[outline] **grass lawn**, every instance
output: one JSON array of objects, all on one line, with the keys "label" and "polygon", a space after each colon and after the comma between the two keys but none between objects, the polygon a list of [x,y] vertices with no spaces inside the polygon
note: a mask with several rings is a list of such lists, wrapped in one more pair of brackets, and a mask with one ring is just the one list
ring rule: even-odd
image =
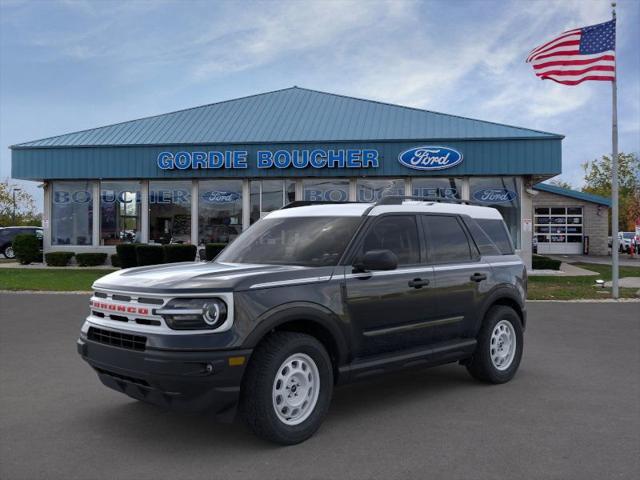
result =
[{"label": "grass lawn", "polygon": [[[583,263],[576,263],[575,266],[597,272],[599,276],[570,277],[536,276],[529,277],[528,292],[528,298],[532,300],[558,300],[600,298],[610,298],[610,288],[595,288],[595,279],[611,280],[611,267],[606,265]],[[630,267],[620,266],[620,277],[640,277],[640,267]],[[637,289],[620,288],[620,297],[625,298],[635,298]],[[602,291],[607,293],[598,293]]]},{"label": "grass lawn", "polygon": [[56,269],[33,269],[27,268],[23,269],[3,268],[0,271],[0,290],[29,290],[52,291],[90,291],[92,283],[97,279],[113,271],[109,269]]}]

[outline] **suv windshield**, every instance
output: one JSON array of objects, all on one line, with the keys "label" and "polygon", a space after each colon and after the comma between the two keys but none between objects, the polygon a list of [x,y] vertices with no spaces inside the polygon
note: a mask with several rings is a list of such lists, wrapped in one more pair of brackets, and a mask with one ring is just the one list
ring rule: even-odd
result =
[{"label": "suv windshield", "polygon": [[216,260],[216,262],[274,264],[312,266],[332,266],[336,265],[362,219],[361,217],[286,217],[260,220],[225,249]]}]

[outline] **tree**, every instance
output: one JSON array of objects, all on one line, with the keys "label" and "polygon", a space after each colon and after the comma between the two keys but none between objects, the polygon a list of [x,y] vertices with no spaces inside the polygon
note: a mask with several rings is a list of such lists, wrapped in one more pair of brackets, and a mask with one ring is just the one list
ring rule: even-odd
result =
[{"label": "tree", "polygon": [[[41,225],[41,214],[37,212],[33,197],[23,189],[15,192],[15,206],[14,203],[14,188],[20,188],[14,184],[10,184],[6,179],[0,183],[0,227],[14,225],[33,225],[37,226]],[[14,206],[15,208],[15,220],[14,217]]]},{"label": "tree", "polygon": [[548,183],[552,185],[560,188],[572,190],[573,188],[571,184],[565,181],[560,178],[555,178],[551,180]]},{"label": "tree", "polygon": [[[630,154],[620,153],[618,157],[619,203],[619,231],[634,231],[636,218],[640,217],[640,161],[635,153]],[[585,184],[583,191],[611,198],[611,157],[605,155],[600,158],[583,164]]]}]

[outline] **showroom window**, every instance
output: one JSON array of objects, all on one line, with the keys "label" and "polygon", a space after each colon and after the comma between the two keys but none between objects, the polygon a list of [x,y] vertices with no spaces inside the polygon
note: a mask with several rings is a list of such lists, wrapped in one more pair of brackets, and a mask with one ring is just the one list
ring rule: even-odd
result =
[{"label": "showroom window", "polygon": [[432,177],[418,178],[412,178],[412,195],[420,197],[449,198],[458,199],[462,199],[462,179],[458,178],[436,178]]},{"label": "showroom window", "polygon": [[92,245],[93,219],[93,205],[92,182],[54,182],[52,190],[51,231],[51,245]]},{"label": "showroom window", "polygon": [[357,201],[362,202],[375,202],[386,196],[393,195],[405,195],[405,181],[402,179],[358,179],[356,183]]},{"label": "showroom window", "polygon": [[208,180],[199,182],[198,213],[199,221],[198,244],[215,243],[228,243],[234,240],[242,231],[242,180]]},{"label": "showroom window", "polygon": [[309,201],[322,201],[345,202],[349,200],[349,179],[305,179],[303,182],[303,199]]},{"label": "showroom window", "polygon": [[279,209],[286,204],[295,200],[295,181],[289,180],[252,180],[250,183],[250,223],[252,224],[265,215],[275,210]]},{"label": "showroom window", "polygon": [[191,181],[149,181],[149,239],[150,243],[166,244],[171,243],[191,243]]},{"label": "showroom window", "polygon": [[516,177],[472,177],[469,179],[470,187],[470,199],[480,204],[496,208],[502,215],[508,228],[514,244],[516,248],[520,248],[520,220],[521,216],[520,207],[520,195]]},{"label": "showroom window", "polygon": [[116,245],[122,243],[129,243],[140,242],[140,223],[141,203],[140,182],[133,181],[113,182],[101,182],[100,196],[101,240],[101,245]]}]

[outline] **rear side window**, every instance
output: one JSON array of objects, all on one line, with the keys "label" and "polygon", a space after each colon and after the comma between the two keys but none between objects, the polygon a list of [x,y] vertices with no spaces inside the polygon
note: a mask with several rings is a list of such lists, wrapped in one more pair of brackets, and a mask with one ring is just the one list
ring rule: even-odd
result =
[{"label": "rear side window", "polygon": [[368,251],[373,250],[384,249],[391,250],[398,258],[399,265],[405,265],[416,264],[420,261],[419,257],[420,247],[416,221],[414,216],[387,216],[379,219],[367,232],[364,238],[361,251],[361,255]]},{"label": "rear side window", "polygon": [[482,255],[501,255],[502,253],[499,249],[473,218],[464,218],[464,222],[472,236],[479,250]]},{"label": "rear side window", "polygon": [[503,221],[498,219],[478,219],[476,220],[479,225],[499,249],[501,254],[505,255],[514,253],[514,247],[510,236]]},{"label": "rear side window", "polygon": [[463,263],[472,260],[471,250],[467,236],[457,218],[452,216],[422,216],[422,220],[426,236],[429,255],[429,259],[431,263]]}]

